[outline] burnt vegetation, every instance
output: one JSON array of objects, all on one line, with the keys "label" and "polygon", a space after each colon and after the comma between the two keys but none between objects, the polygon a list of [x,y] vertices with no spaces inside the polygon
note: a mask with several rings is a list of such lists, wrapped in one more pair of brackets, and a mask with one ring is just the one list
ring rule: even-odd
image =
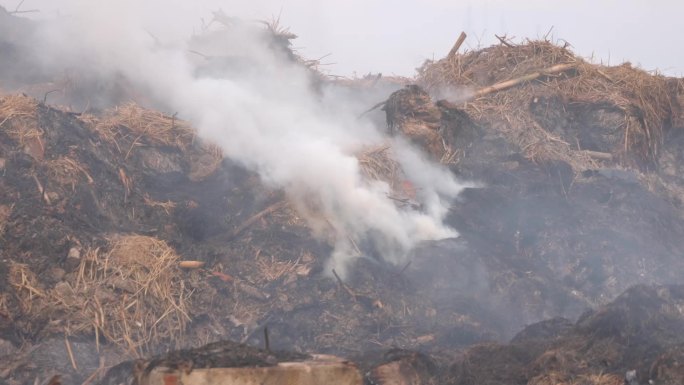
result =
[{"label": "burnt vegetation", "polygon": [[[264,185],[257,175],[224,155],[219,147],[198,137],[193,125],[172,113],[159,112],[126,81],[63,78],[65,73],[39,73],[24,45],[32,24],[0,9],[0,27],[14,32],[0,34],[0,275],[0,383],[17,384],[48,381],[57,374],[63,383],[131,383],[159,365],[187,369],[217,366],[272,366],[279,362],[304,360],[309,352],[337,354],[357,363],[369,383],[388,384],[400,377],[405,384],[622,384],[626,370],[637,370],[638,381],[677,385],[683,379],[684,287],[678,284],[684,271],[684,181],[681,176],[684,82],[625,65],[610,67],[591,64],[549,41],[509,42],[424,63],[413,80],[380,77],[341,79],[325,76],[290,49],[294,35],[272,23],[266,29],[274,48],[309,69],[316,88],[333,85],[361,95],[387,89],[383,110],[369,111],[368,118],[388,124],[390,134],[407,138],[462,179],[477,182],[452,205],[446,222],[459,232],[459,238],[426,242],[413,250],[407,265],[389,265],[376,248],[356,244],[359,255],[344,280],[323,270],[332,246],[311,231],[304,217],[313,215],[290,203],[284,193]],[[416,205],[415,194],[388,146],[358,153],[361,170],[367,180],[387,182],[396,205]],[[212,58],[202,70],[213,71],[245,65],[229,58]],[[101,90],[90,107],[83,109],[87,94]]]}]

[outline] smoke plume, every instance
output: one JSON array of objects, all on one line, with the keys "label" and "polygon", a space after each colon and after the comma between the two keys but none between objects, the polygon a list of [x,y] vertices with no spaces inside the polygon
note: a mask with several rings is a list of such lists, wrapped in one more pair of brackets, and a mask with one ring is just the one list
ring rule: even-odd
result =
[{"label": "smoke plume", "polygon": [[[182,10],[173,8],[173,3],[125,1],[107,2],[73,1],[66,16],[45,24],[34,45],[46,66],[74,69],[104,77],[122,76],[146,92],[154,102],[193,124],[203,139],[218,144],[227,156],[256,171],[268,186],[284,190],[292,202],[304,213],[315,233],[328,238],[335,247],[330,264],[342,273],[350,258],[357,256],[356,245],[368,242],[389,262],[400,263],[408,251],[420,241],[453,237],[457,233],[442,223],[450,202],[464,187],[448,171],[425,159],[419,151],[406,142],[385,136],[383,129],[357,117],[358,113],[368,107],[346,97],[317,81],[310,71],[273,45],[273,39],[258,22],[226,18],[223,23],[215,23],[191,38],[179,39],[174,27],[182,16]],[[367,147],[391,145],[394,157],[416,189],[420,207],[399,207],[388,196],[391,187],[383,181],[370,181],[362,176],[356,155]]]}]

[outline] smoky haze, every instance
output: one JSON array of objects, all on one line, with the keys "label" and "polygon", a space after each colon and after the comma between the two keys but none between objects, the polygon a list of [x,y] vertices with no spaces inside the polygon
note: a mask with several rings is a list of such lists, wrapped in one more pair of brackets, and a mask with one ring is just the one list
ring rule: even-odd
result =
[{"label": "smoky haze", "polygon": [[[565,6],[538,0],[512,1],[491,0],[471,1],[428,0],[410,2],[364,1],[258,0],[247,3],[233,0],[201,0],[190,2],[174,0],[159,4],[144,1],[139,5],[148,14],[170,22],[163,25],[169,34],[182,38],[198,28],[200,18],[207,18],[211,11],[221,8],[230,15],[247,19],[266,19],[280,15],[281,21],[300,36],[294,45],[311,59],[328,55],[324,60],[332,73],[346,75],[376,72],[408,76],[427,58],[441,58],[448,52],[459,33],[464,30],[469,36],[464,45],[465,50],[496,43],[495,34],[521,39],[547,36],[555,40],[564,39],[571,43],[574,51],[585,57],[593,57],[594,61],[614,64],[630,61],[648,70],[657,69],[667,74],[678,75],[684,73],[684,54],[670,48],[684,44],[684,37],[674,30],[684,9],[684,2],[664,0],[646,2],[635,0],[621,1],[609,0],[600,2],[581,0]],[[25,14],[33,18],[49,18],[59,15],[69,15],[79,3],[71,0],[26,0],[20,9],[39,9],[39,13]],[[12,11],[20,0],[1,0],[0,4]]]},{"label": "smoky haze", "polygon": [[[68,71],[105,78],[123,77],[145,92],[155,105],[173,111],[196,126],[202,138],[219,145],[227,156],[258,172],[266,185],[283,190],[309,221],[315,233],[335,246],[330,264],[343,274],[349,259],[357,254],[356,244],[369,244],[388,262],[403,263],[407,252],[420,241],[455,237],[457,233],[442,223],[450,202],[465,187],[448,172],[427,160],[407,143],[389,137],[368,121],[358,119],[358,113],[368,107],[315,82],[310,71],[290,58],[284,50],[275,49],[263,25],[251,20],[229,19],[229,32],[222,33],[226,23],[215,23],[194,36],[180,36],[173,27],[187,18],[185,7],[163,1],[150,2],[120,1],[105,4],[86,1],[68,1],[68,15],[57,17],[40,25],[31,46],[47,72]],[[368,147],[391,146],[394,156],[416,188],[422,208],[399,208],[387,197],[391,192],[388,183],[368,180],[362,176],[357,155]],[[207,58],[230,58],[229,63],[207,64]]]}]

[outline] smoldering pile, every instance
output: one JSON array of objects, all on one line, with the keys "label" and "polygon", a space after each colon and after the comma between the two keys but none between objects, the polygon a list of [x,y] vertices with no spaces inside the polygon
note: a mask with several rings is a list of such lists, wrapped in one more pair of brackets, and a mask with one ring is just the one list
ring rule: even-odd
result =
[{"label": "smoldering pile", "polygon": [[[459,382],[619,384],[626,370],[637,369],[641,380],[676,378],[679,339],[649,332],[681,330],[679,287],[635,288],[615,303],[575,323],[562,320],[530,327],[510,345],[495,345],[531,322],[558,316],[577,317],[588,307],[602,306],[635,282],[675,280],[684,269],[676,256],[682,251],[681,186],[676,172],[681,164],[673,139],[681,126],[681,82],[627,67],[595,66],[548,42],[508,43],[482,50],[454,55],[423,67],[414,85],[393,94],[385,104],[385,116],[396,137],[354,142],[345,153],[357,163],[361,187],[381,186],[382,198],[400,210],[426,211],[427,186],[443,177],[415,171],[405,159],[405,141],[412,141],[430,158],[464,177],[483,180],[448,209],[447,223],[461,232],[460,240],[421,243],[398,267],[373,258],[355,258],[346,277],[330,277],[327,261],[336,240],[317,233],[335,227],[316,199],[298,200],[246,168],[179,114],[158,112],[145,90],[124,79],[97,108],[48,107],[43,101],[69,100],[69,89],[47,95],[30,87],[37,99],[17,95],[4,97],[0,103],[0,225],[1,237],[0,288],[0,348],[6,353],[0,377],[18,383],[52,378],[59,372],[64,382],[81,383],[104,377],[108,367],[129,358],[141,359],[118,367],[130,374],[165,364],[186,372],[209,364],[212,352],[270,367],[277,364],[279,356],[231,343],[146,359],[169,349],[198,347],[224,338],[264,347],[267,334],[273,349],[331,353],[355,358],[371,381]],[[203,49],[191,54],[203,80],[254,70],[251,62]],[[328,78],[312,71],[290,48],[291,34],[274,24],[264,32],[279,53],[317,79],[306,84],[325,95]],[[368,78],[334,83],[363,93],[380,83]],[[373,247],[345,234],[351,254],[368,254]],[[215,38],[215,31],[197,41],[196,49]],[[240,22],[224,18],[222,25]]]}]

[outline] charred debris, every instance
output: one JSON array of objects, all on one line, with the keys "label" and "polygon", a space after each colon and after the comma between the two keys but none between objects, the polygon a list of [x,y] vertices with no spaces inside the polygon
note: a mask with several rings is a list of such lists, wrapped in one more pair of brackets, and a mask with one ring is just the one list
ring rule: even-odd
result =
[{"label": "charred debris", "polygon": [[[466,190],[451,209],[447,222],[461,233],[459,238],[424,243],[414,250],[408,264],[396,267],[375,258],[357,258],[345,280],[322,270],[331,246],[316,238],[282,192],[264,187],[258,176],[224,156],[220,148],[197,137],[191,123],[159,111],[123,78],[116,81],[40,72],[26,55],[32,24],[0,9],[1,27],[15,32],[0,34],[0,246],[0,383],[135,383],[158,367],[189,371],[215,367],[270,367],[282,362],[309,362],[311,353],[335,354],[353,361],[367,384],[623,384],[627,371],[636,383],[679,384],[684,377],[684,288],[679,285],[684,268],[684,213],[682,80],[647,72],[627,64],[611,67],[592,64],[550,41],[509,42],[460,54],[457,47],[445,58],[424,63],[413,80],[370,75],[356,80],[323,76],[314,62],[302,60],[289,46],[294,35],[272,23],[266,27],[274,48],[311,69],[313,85],[340,87],[360,95],[383,94],[388,99],[366,114],[422,148],[426,155],[477,186]],[[412,191],[388,146],[357,154],[365,178],[390,183],[397,205],[412,204]],[[238,59],[206,57],[205,71],[245,68]],[[237,21],[217,13],[216,20],[228,26]],[[95,88],[107,97],[89,98]]]}]

